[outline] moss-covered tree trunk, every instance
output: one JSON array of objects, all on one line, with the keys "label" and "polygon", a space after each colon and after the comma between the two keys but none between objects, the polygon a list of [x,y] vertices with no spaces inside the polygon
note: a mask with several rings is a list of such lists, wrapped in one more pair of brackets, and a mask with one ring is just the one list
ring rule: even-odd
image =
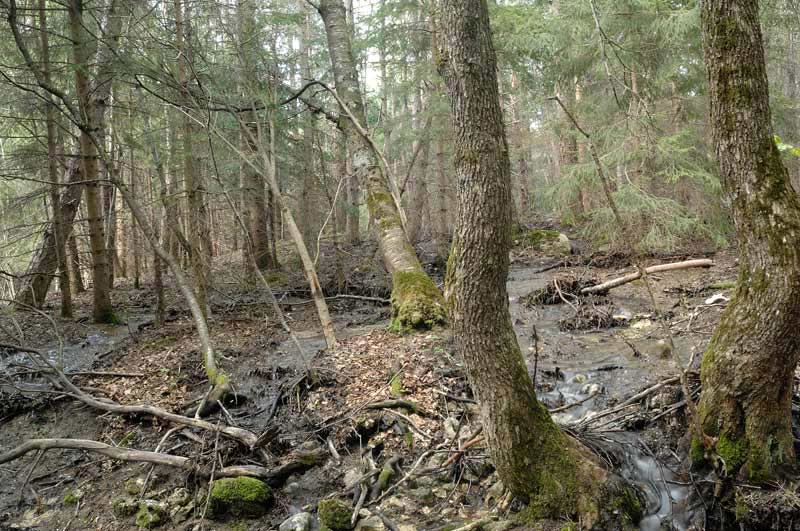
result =
[{"label": "moss-covered tree trunk", "polygon": [[[440,5],[440,49],[439,70],[445,80],[455,126],[455,152],[458,199],[458,220],[448,267],[446,295],[457,345],[464,358],[470,381],[478,399],[484,431],[492,459],[503,482],[515,495],[529,500],[531,517],[580,515],[583,529],[596,524],[608,494],[619,495],[604,471],[588,458],[584,449],[556,426],[545,407],[538,401],[512,326],[506,289],[513,217],[513,207],[509,151],[503,124],[496,74],[496,61],[489,28],[486,0],[443,0]],[[635,497],[628,492],[631,503],[622,505],[622,510],[635,503]]]},{"label": "moss-covered tree trunk", "polygon": [[[395,326],[402,328],[425,328],[445,321],[445,311],[442,296],[431,279],[423,270],[403,226],[400,213],[390,191],[390,184],[381,166],[379,158],[368,142],[343,113],[341,125],[346,135],[349,153],[352,159],[352,169],[358,180],[366,185],[368,208],[376,229],[385,268],[393,276],[392,308]],[[359,123],[365,128],[367,123],[359,87],[357,71],[353,53],[345,6],[342,0],[321,0],[317,7],[325,26],[337,93]]]},{"label": "moss-covered tree trunk", "polygon": [[[701,424],[706,435],[716,438],[714,455],[722,459],[726,472],[753,479],[763,479],[778,475],[795,461],[791,423],[791,401],[793,376],[800,351],[800,201],[791,188],[789,176],[774,142],[770,113],[768,87],[757,0],[706,0],[703,5],[702,24],[709,81],[710,111],[714,142],[725,192],[730,202],[738,239],[739,275],[733,299],[726,309],[705,353],[701,373],[703,388],[699,408]],[[700,450],[699,441],[695,441],[695,451]]]}]

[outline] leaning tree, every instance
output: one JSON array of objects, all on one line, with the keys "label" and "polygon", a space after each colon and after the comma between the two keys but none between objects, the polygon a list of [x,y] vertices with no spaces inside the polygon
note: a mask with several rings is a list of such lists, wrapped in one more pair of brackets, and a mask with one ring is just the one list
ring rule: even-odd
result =
[{"label": "leaning tree", "polygon": [[392,300],[392,310],[395,323],[401,327],[425,328],[443,322],[446,317],[441,294],[431,279],[423,270],[406,232],[402,211],[399,205],[399,193],[392,184],[375,146],[368,140],[366,128],[366,115],[359,86],[358,76],[351,38],[351,31],[347,21],[346,10],[343,0],[321,0],[316,7],[324,23],[336,86],[342,109],[340,124],[345,133],[353,170],[358,181],[365,184],[369,211],[374,220],[385,268],[392,276],[393,285]]},{"label": "leaning tree", "polygon": [[709,85],[711,128],[724,189],[731,207],[738,240],[739,274],[733,299],[727,307],[705,353],[701,371],[703,389],[698,410],[703,433],[694,435],[692,453],[696,462],[712,457],[728,476],[737,475],[751,480],[779,476],[795,462],[791,421],[791,401],[794,372],[800,351],[800,202],[792,186],[773,136],[758,0],[705,0],[701,13]]}]

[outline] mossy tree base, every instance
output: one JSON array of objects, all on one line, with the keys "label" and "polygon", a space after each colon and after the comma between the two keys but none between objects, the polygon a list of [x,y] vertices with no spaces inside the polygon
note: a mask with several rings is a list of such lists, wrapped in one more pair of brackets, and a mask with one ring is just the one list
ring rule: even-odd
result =
[{"label": "mossy tree base", "polygon": [[447,316],[443,295],[428,275],[422,271],[404,271],[393,274],[393,289],[391,297],[392,321],[391,329],[399,331],[418,329],[429,329],[446,322]]}]

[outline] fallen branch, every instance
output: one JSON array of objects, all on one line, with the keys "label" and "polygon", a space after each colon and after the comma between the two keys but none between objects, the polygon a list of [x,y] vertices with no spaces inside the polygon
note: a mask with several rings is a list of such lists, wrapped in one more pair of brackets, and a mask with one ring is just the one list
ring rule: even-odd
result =
[{"label": "fallen branch", "polygon": [[[680,270],[698,267],[709,267],[713,266],[713,261],[709,259],[699,259],[697,260],[692,260],[652,266],[644,269],[645,273],[649,274],[653,273]],[[603,283],[598,285],[584,288],[581,290],[581,294],[602,293],[609,291],[609,290],[641,278],[641,270]]]},{"label": "fallen branch", "polygon": [[572,408],[582,404],[591,399],[599,395],[599,392],[594,392],[586,397],[575,402],[558,407],[549,410],[550,414],[559,413],[566,411]]},{"label": "fallen branch", "polygon": [[621,411],[627,407],[636,403],[666,386],[679,383],[681,379],[679,376],[675,376],[662,381],[652,386],[629,398],[622,403],[612,408],[599,412],[595,415],[581,421],[577,425],[577,427],[584,427],[584,426],[607,416]]},{"label": "fallen branch", "polygon": [[[211,478],[212,469],[200,466],[190,458],[157,452],[117,447],[94,440],[54,438],[52,439],[31,439],[4,454],[0,454],[0,464],[14,460],[34,450],[42,452],[52,449],[72,449],[89,451],[101,454],[113,459],[124,461],[153,463],[182,469],[205,478]],[[215,478],[247,476],[261,479],[271,486],[280,486],[293,473],[304,471],[320,463],[326,453],[323,449],[304,452],[300,451],[293,455],[291,461],[280,465],[271,470],[259,465],[235,465],[218,468],[212,472]],[[217,433],[223,433],[221,429]]]},{"label": "fallen branch", "polygon": [[387,400],[370,403],[364,409],[372,410],[377,409],[386,409],[401,408],[422,416],[431,417],[432,415],[428,412],[424,410],[417,404],[409,400],[401,399],[394,400]]},{"label": "fallen branch", "polygon": [[497,517],[492,515],[482,518],[471,523],[455,529],[452,531],[471,531],[479,529],[488,524],[496,520]]},{"label": "fallen branch", "polygon": [[61,371],[52,364],[42,352],[34,348],[4,343],[0,343],[0,347],[8,348],[35,355],[39,362],[47,366],[50,371],[43,373],[56,385],[61,387],[65,390],[62,394],[76,399],[94,408],[114,413],[148,415],[180,425],[193,427],[219,433],[240,442],[251,449],[258,447],[258,437],[251,431],[233,426],[221,425],[219,427],[212,423],[198,418],[192,418],[177,414],[149,405],[123,405],[107,399],[99,399],[86,393],[73,384]]},{"label": "fallen branch", "polygon": [[469,449],[484,441],[484,437],[480,434],[481,430],[473,438],[465,443],[457,452],[452,455],[442,464],[442,468],[445,468],[451,465],[460,459],[465,453]]},{"label": "fallen branch", "polygon": [[[42,452],[52,449],[72,449],[89,451],[101,454],[113,459],[125,461],[144,462],[180,468],[205,477],[210,477],[210,470],[206,470],[189,458],[156,452],[117,447],[97,441],[80,439],[70,439],[55,438],[51,439],[31,439],[7,452],[0,455],[0,464],[14,460],[34,450]],[[250,465],[246,466],[229,466],[217,471],[217,477],[235,477],[244,475],[265,478],[272,476],[272,472],[264,467]]]}]

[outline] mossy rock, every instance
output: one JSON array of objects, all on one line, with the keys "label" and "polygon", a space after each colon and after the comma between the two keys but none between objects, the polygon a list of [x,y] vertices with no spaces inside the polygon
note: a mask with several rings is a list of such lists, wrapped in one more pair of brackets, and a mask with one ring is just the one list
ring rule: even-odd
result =
[{"label": "mossy rock", "polygon": [[569,255],[572,251],[572,245],[568,237],[556,230],[537,229],[533,229],[528,231],[517,233],[513,239],[524,247],[528,247],[544,253],[558,255]]},{"label": "mossy rock", "polygon": [[136,513],[138,508],[138,502],[133,498],[126,496],[117,496],[112,501],[112,513],[119,518],[123,518],[128,517]]},{"label": "mossy rock", "polygon": [[396,331],[407,331],[417,329],[429,329],[446,322],[447,314],[443,296],[430,277],[424,271],[404,271],[393,274],[393,289],[391,297],[392,323],[391,328]]},{"label": "mossy rock", "polygon": [[139,505],[135,520],[136,526],[142,529],[150,529],[158,526],[162,524],[167,511],[167,507],[166,503],[160,502],[153,500],[143,500]]},{"label": "mossy rock", "polygon": [[226,478],[215,481],[210,494],[209,507],[213,516],[217,517],[228,513],[238,517],[256,517],[264,515],[270,507],[273,498],[271,490],[263,481],[249,477],[240,477],[236,478]]},{"label": "mossy rock", "polygon": [[351,522],[352,508],[348,503],[340,499],[333,498],[320,500],[318,504],[318,517],[320,521],[321,528],[328,528],[334,531],[346,531],[353,528]]}]

